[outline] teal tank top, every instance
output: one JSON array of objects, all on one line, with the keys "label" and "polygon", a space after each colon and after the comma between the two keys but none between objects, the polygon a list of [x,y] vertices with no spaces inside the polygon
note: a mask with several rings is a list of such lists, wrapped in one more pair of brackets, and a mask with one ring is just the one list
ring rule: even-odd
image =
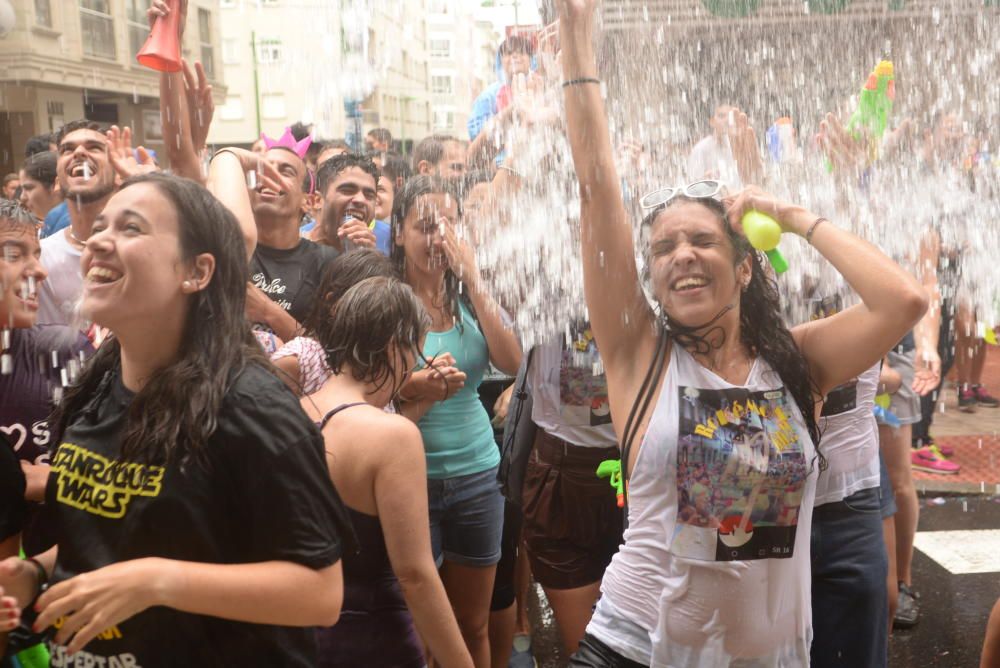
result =
[{"label": "teal tank top", "polygon": [[439,354],[449,353],[455,358],[457,367],[467,375],[465,387],[444,402],[437,402],[418,422],[424,443],[427,461],[427,474],[430,479],[443,479],[483,472],[499,465],[500,455],[493,436],[493,430],[487,413],[479,399],[478,388],[489,365],[489,355],[486,341],[476,320],[460,300],[461,326],[457,324],[446,332],[427,332],[423,353],[428,360]]}]

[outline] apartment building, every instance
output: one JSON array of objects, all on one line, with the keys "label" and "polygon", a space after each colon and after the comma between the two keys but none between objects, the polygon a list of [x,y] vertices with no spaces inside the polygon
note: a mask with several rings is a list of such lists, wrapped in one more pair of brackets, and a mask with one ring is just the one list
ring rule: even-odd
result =
[{"label": "apartment building", "polygon": [[[150,0],[3,0],[12,4],[15,16],[15,28],[0,41],[0,107],[5,113],[0,115],[0,172],[12,171],[21,163],[25,142],[33,135],[54,131],[67,121],[86,118],[104,123],[132,126],[137,142],[156,150],[163,146],[158,99],[158,74],[139,65],[134,58],[149,33],[145,15]],[[224,82],[219,64],[219,16],[217,0],[190,0],[182,52],[188,60],[202,60],[215,88],[219,103],[224,99]]]},{"label": "apartment building", "polygon": [[476,3],[462,3],[445,0],[433,0],[428,18],[428,48],[430,60],[430,81],[434,131],[467,139],[467,121],[472,104],[481,91],[495,81],[498,75],[495,67],[499,36],[491,21],[477,19]]},{"label": "apartment building", "polygon": [[250,145],[262,132],[272,135],[280,134],[283,128],[298,121],[313,125],[314,134],[321,138],[344,138],[352,128],[348,110],[360,116],[362,133],[374,127],[388,127],[396,139],[411,144],[432,132],[427,48],[427,0],[222,0],[222,61],[228,88],[224,105],[219,109],[208,141],[215,143]]}]

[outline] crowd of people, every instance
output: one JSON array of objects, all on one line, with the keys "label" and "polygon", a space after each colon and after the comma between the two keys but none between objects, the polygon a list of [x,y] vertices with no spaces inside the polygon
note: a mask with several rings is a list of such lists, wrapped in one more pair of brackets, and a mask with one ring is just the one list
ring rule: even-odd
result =
[{"label": "crowd of people", "polygon": [[[200,64],[160,75],[164,154],[132,146],[131,130],[80,119],[29,142],[19,173],[4,178],[0,214],[0,643],[4,666],[362,666],[507,668],[532,665],[527,599],[531,579],[543,588],[571,667],[885,666],[891,629],[916,625],[920,613],[910,567],[919,508],[911,470],[948,474],[960,466],[929,431],[948,367],[956,365],[961,410],[999,405],[981,383],[985,348],[962,288],[961,253],[938,228],[925,231],[918,258],[893,258],[848,229],[840,211],[817,212],[764,189],[767,159],[746,114],[725,103],[710,116],[711,131],[688,155],[686,182],[649,184],[629,170],[644,148],[613,144],[594,48],[594,0],[558,0],[557,15],[536,40],[514,34],[499,47],[504,78],[477,98],[465,138],[432,134],[404,157],[388,129],[374,129],[359,147],[315,138],[301,123],[249,146],[206,148],[212,115],[211,89]],[[574,229],[587,311],[526,344],[514,297],[498,290],[488,255],[529,183],[532,132],[558,134],[579,187],[579,214],[548,223]],[[799,236],[847,286],[836,295],[816,294],[813,317],[792,323],[768,258],[749,243],[741,221],[750,210],[771,215],[786,236]],[[978,155],[951,114],[928,119],[923,143],[893,139],[932,172],[973,171]],[[828,114],[813,147],[841,188],[860,188],[872,178],[868,146]],[[1000,661],[1000,605],[988,626],[983,666]],[[172,11],[158,0],[148,10],[151,23]]]}]

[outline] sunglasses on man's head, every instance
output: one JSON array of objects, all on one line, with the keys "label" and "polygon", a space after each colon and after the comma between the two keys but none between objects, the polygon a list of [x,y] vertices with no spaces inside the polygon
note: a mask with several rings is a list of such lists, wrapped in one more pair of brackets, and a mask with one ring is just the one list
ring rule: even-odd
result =
[{"label": "sunglasses on man's head", "polygon": [[694,199],[721,199],[721,195],[724,188],[724,182],[709,179],[695,182],[684,187],[665,187],[654,190],[640,198],[640,206],[645,210],[653,209],[664,206],[678,196],[683,196]]}]

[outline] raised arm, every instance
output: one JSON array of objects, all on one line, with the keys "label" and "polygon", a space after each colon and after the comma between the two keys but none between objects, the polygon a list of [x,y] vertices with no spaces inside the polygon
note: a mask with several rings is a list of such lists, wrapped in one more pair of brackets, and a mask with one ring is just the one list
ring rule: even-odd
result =
[{"label": "raised arm", "polygon": [[284,190],[282,177],[273,164],[261,156],[241,148],[225,148],[216,153],[210,164],[207,185],[208,190],[234,214],[240,226],[247,249],[248,257],[252,256],[257,243],[257,228],[249,197],[248,180],[256,182],[256,187],[269,187],[279,192]]},{"label": "raised arm", "polygon": [[941,361],[939,353],[939,345],[942,304],[937,272],[937,267],[940,256],[940,237],[936,232],[930,231],[921,240],[917,275],[928,294],[930,302],[927,312],[914,329],[916,347],[913,389],[923,396],[935,390],[941,382]]},{"label": "raised arm", "polygon": [[[191,120],[192,102],[187,91],[187,78],[193,78],[185,61],[180,72],[162,72],[159,78],[161,119],[164,141],[164,148],[172,170],[175,174],[204,183],[205,179],[199,157],[200,150],[204,149],[204,139],[199,147],[195,145],[194,130]],[[171,12],[170,7],[164,0],[154,0],[147,11],[147,19],[151,25]],[[182,45],[187,12],[187,0],[181,0],[177,10],[181,15],[178,22],[177,39]],[[202,79],[202,89],[207,88],[209,100],[211,99],[211,89]]]},{"label": "raised arm", "polygon": [[490,360],[496,368],[505,373],[515,374],[520,365],[522,353],[520,345],[511,322],[506,322],[499,306],[487,289],[476,264],[474,253],[469,243],[459,238],[453,225],[445,220],[443,224],[444,231],[442,244],[452,270],[464,282],[490,353]]},{"label": "raised arm", "polygon": [[375,502],[392,568],[400,583],[403,595],[413,616],[416,627],[438,665],[444,668],[469,668],[473,665],[433,559],[428,523],[428,509],[425,456],[419,430],[412,422],[396,418],[386,421],[385,434],[369,434],[373,438],[384,438],[395,445],[380,461],[373,485]]},{"label": "raised arm", "polygon": [[581,229],[585,295],[593,328],[612,386],[621,386],[618,381],[638,386],[628,380],[638,375],[654,354],[656,336],[652,326],[654,315],[642,291],[636,266],[631,227],[624,207],[600,85],[580,80],[598,79],[596,60],[592,41],[595,0],[559,0],[563,74],[566,83],[565,100],[568,136],[581,193]]},{"label": "raised arm", "polygon": [[784,202],[752,186],[728,201],[730,221],[734,228],[741,229],[740,220],[744,212],[753,209],[769,213],[781,224],[783,231],[805,237],[824,258],[831,263],[860,297],[863,303],[830,317],[803,324],[791,330],[796,343],[809,362],[813,381],[821,395],[864,372],[883,357],[917,322],[927,309],[927,294],[915,279],[870,243],[799,206]]}]

